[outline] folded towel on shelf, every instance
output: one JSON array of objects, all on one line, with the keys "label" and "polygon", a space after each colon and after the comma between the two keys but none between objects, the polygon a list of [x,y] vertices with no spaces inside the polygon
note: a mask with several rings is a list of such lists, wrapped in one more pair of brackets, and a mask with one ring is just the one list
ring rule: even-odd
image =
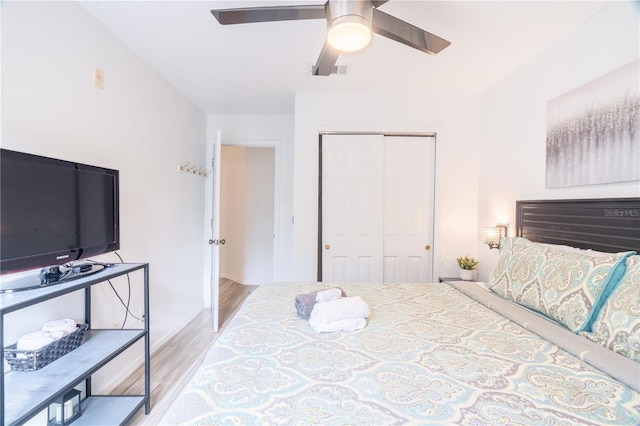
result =
[{"label": "folded towel on shelf", "polygon": [[[303,294],[300,294],[295,297],[295,302],[296,312],[297,316],[304,319],[308,319],[313,309],[317,302],[318,293],[334,289],[329,289],[327,290],[318,290]],[[336,288],[336,290],[339,290],[342,297],[346,297],[346,293],[340,288]],[[321,298],[327,297],[330,293],[321,296]]]},{"label": "folded towel on shelf", "polygon": [[324,303],[317,303],[314,307],[309,318],[310,322],[327,324],[346,319],[351,319],[366,318],[371,314],[368,306],[364,300],[358,296],[342,298]]},{"label": "folded towel on shelf", "polygon": [[16,347],[17,350],[30,351],[35,351],[55,341],[56,339],[50,332],[44,331],[38,331],[36,332],[29,333],[19,338]]},{"label": "folded towel on shelf", "polygon": [[61,337],[65,336],[77,330],[77,325],[75,321],[71,319],[62,319],[58,320],[50,321],[43,325],[42,330],[43,331],[55,333],[59,332],[63,333]]},{"label": "folded towel on shelf", "polygon": [[330,323],[326,323],[314,321],[310,319],[309,322],[311,328],[318,332],[326,332],[349,331],[353,331],[361,329],[366,326],[366,319],[362,318],[356,318],[354,319],[346,319],[335,321]]},{"label": "folded towel on shelf", "polygon": [[56,320],[45,323],[40,331],[29,333],[19,338],[16,347],[17,350],[30,351],[36,351],[49,344],[64,337],[77,330],[77,325],[75,321],[71,319],[63,319],[59,320]]}]

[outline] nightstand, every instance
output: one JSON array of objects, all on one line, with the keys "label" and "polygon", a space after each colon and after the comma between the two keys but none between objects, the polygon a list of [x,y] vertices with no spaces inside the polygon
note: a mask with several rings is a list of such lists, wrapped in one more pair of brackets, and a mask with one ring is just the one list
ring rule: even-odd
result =
[{"label": "nightstand", "polygon": [[457,277],[439,277],[439,282],[454,281],[464,281]]},{"label": "nightstand", "polygon": [[474,283],[477,281],[473,280],[464,280],[459,277],[439,277],[439,282],[450,282],[452,281],[457,282],[461,282]]}]

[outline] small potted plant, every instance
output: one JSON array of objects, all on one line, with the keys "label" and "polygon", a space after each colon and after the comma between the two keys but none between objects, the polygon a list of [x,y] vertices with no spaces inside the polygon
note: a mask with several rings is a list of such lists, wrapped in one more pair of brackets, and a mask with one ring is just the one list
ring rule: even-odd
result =
[{"label": "small potted plant", "polygon": [[460,273],[460,279],[467,281],[472,281],[474,273],[472,272],[476,269],[479,262],[472,257],[467,256],[463,256],[456,259],[459,266],[461,268]]}]

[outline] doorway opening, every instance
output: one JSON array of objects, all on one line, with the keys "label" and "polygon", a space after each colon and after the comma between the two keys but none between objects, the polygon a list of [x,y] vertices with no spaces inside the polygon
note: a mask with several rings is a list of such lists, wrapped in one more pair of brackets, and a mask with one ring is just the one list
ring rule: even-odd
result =
[{"label": "doorway opening", "polygon": [[274,273],[275,217],[275,200],[276,156],[274,147],[251,147],[223,145],[221,149],[220,206],[220,231],[225,243],[220,252],[220,278],[232,280],[238,283],[248,285],[257,285],[273,281]]}]

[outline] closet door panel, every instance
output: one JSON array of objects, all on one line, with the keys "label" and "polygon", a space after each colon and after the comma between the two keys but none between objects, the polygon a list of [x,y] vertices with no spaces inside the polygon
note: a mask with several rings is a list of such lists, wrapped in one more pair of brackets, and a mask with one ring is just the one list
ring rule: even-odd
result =
[{"label": "closet door panel", "polygon": [[324,135],[322,141],[322,219],[322,273],[323,281],[381,282],[383,278],[382,274],[383,232],[383,137],[379,135]]},{"label": "closet door panel", "polygon": [[384,257],[386,266],[393,258],[394,270],[390,271],[384,270],[385,282],[432,282],[432,254],[431,249],[433,238],[434,171],[435,151],[434,139],[429,137],[401,137],[385,137],[384,150]]}]

